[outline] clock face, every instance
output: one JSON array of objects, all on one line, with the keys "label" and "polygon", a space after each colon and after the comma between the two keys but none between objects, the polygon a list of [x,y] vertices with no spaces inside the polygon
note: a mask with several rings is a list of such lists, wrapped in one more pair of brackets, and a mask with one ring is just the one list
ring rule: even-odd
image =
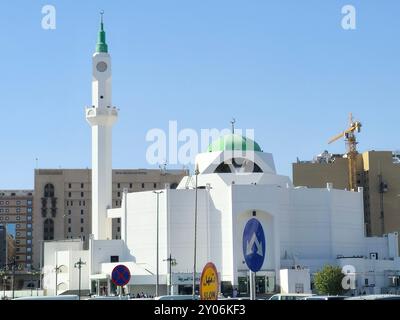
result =
[{"label": "clock face", "polygon": [[99,62],[98,62],[96,66],[96,69],[100,72],[104,72],[106,71],[108,66],[106,65],[108,64],[103,61]]}]

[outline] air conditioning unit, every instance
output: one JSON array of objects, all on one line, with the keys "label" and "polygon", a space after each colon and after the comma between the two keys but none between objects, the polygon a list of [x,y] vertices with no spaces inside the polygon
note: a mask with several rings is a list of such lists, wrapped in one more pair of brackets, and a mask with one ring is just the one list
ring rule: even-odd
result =
[{"label": "air conditioning unit", "polygon": [[370,255],[370,259],[373,260],[378,260],[378,253],[376,252],[371,252]]}]

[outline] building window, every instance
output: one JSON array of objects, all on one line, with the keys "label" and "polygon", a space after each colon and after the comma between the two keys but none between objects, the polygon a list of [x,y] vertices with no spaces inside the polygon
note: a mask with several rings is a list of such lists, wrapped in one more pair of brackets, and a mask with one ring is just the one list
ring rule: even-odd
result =
[{"label": "building window", "polygon": [[118,205],[118,200],[115,201],[116,205],[117,207]]},{"label": "building window", "polygon": [[68,197],[72,197],[70,196],[72,195],[70,191],[68,194]]},{"label": "building window", "polygon": [[113,263],[119,262],[119,256],[110,256],[110,262]]},{"label": "building window", "polygon": [[80,228],[81,232],[84,232],[84,228],[82,227]]},{"label": "building window", "polygon": [[66,205],[69,206],[69,201],[68,202],[67,200]]},{"label": "building window", "polygon": [[68,186],[70,190],[72,186],[70,182],[68,185]]},{"label": "building window", "polygon": [[27,208],[27,213],[32,213],[32,208],[30,207]]},{"label": "building window", "polygon": [[28,239],[30,240],[27,240],[27,244],[29,245],[32,244],[32,240]]},{"label": "building window", "polygon": [[119,182],[117,185],[117,188],[120,188],[121,187]]},{"label": "building window", "polygon": [[46,219],[44,222],[44,240],[54,240],[54,221],[51,219]]},{"label": "building window", "polygon": [[[19,221],[20,220],[20,216],[17,216],[16,219],[17,220]],[[8,217],[6,217],[6,220],[8,220]]]},{"label": "building window", "polygon": [[31,260],[31,256],[27,256],[27,260],[30,261]]},{"label": "building window", "polygon": [[121,222],[121,218],[118,218],[117,221],[119,224]]},{"label": "building window", "polygon": [[69,225],[71,222],[71,218],[69,218],[68,221]]},{"label": "building window", "polygon": [[32,200],[27,200],[27,206],[32,206]]},{"label": "building window", "polygon": [[19,201],[18,199],[16,202],[16,205],[20,205],[21,203],[20,199]]},{"label": "building window", "polygon": [[31,252],[33,250],[31,248],[27,248],[27,252]]},{"label": "building window", "polygon": [[145,188],[145,184],[143,182],[142,184],[142,188]]},{"label": "building window", "polygon": [[153,185],[154,188],[157,188],[157,184],[155,182]]},{"label": "building window", "polygon": [[18,212],[19,214],[21,210],[18,206],[16,209],[17,214]]},{"label": "building window", "polygon": [[52,184],[46,184],[44,188],[44,197],[47,198],[53,198],[54,196],[54,185]]},{"label": "building window", "polygon": [[120,227],[117,227],[117,232],[120,232]]},{"label": "building window", "polygon": [[30,221],[32,221],[32,216],[27,216],[27,220]]},{"label": "building window", "polygon": [[84,192],[81,192],[81,197],[84,197]]},{"label": "building window", "polygon": [[71,201],[71,206],[73,206],[73,201]]},{"label": "building window", "polygon": [[119,193],[118,191],[117,196],[120,197],[121,195],[120,191]]},{"label": "building window", "polygon": [[129,189],[130,187],[132,190],[133,184],[131,182],[129,185]]},{"label": "building window", "polygon": [[85,199],[83,202],[83,206],[85,206]]},{"label": "building window", "polygon": [[81,188],[84,188],[84,183],[81,183]]},{"label": "building window", "polygon": [[28,231],[27,234],[28,237],[31,237],[32,236],[32,232],[30,231]]},{"label": "building window", "polygon": [[28,223],[27,226],[28,229],[32,229],[32,224]]},{"label": "building window", "polygon": [[68,227],[68,232],[71,232],[71,227]]},{"label": "building window", "polygon": [[79,206],[81,206],[81,201],[79,201]]},{"label": "building window", "polygon": [[81,219],[81,223],[83,224],[84,223],[84,219],[82,217]]},{"label": "building window", "polygon": [[81,210],[81,215],[84,215],[84,210]]}]

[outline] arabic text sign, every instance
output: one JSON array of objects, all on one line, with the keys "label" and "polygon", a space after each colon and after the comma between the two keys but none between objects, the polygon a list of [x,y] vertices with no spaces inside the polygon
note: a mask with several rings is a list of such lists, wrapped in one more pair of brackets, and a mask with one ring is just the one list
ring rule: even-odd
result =
[{"label": "arabic text sign", "polygon": [[266,247],[266,242],[264,232],[261,223],[256,219],[252,217],[247,223],[244,229],[243,236],[243,252],[246,263],[250,270],[254,272],[258,272],[261,268],[264,262]]},{"label": "arabic text sign", "polygon": [[214,264],[210,262],[208,263],[207,263],[203,270],[201,277],[200,284],[200,299],[203,300],[217,300],[218,298],[219,286],[219,282],[217,270]]}]

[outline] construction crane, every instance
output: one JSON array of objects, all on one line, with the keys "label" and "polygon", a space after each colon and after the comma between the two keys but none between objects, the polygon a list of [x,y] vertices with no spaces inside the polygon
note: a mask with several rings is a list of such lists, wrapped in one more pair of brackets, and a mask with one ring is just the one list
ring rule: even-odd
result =
[{"label": "construction crane", "polygon": [[345,137],[347,154],[349,174],[349,190],[354,190],[357,186],[356,170],[357,150],[357,145],[358,143],[356,139],[356,132],[360,133],[362,125],[361,122],[353,120],[352,112],[349,116],[349,128],[329,140],[328,145],[338,140],[343,137],[344,139]]}]

